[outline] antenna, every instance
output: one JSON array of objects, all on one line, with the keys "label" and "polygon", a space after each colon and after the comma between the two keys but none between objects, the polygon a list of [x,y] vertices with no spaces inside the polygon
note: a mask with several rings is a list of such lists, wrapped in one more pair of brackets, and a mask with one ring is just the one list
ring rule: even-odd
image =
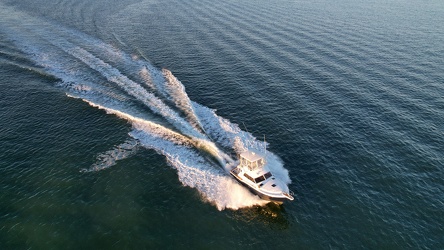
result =
[{"label": "antenna", "polygon": [[242,120],[242,124],[243,124],[246,131],[246,132],[250,133],[249,132],[244,122]]},{"label": "antenna", "polygon": [[[251,148],[251,144],[247,139],[246,143],[247,151],[250,146]],[[242,120],[242,124],[243,124],[246,131],[246,132],[250,134],[250,133],[247,128],[244,122]]]},{"label": "antenna", "polygon": [[266,146],[265,133],[264,136],[264,153],[266,156]]}]

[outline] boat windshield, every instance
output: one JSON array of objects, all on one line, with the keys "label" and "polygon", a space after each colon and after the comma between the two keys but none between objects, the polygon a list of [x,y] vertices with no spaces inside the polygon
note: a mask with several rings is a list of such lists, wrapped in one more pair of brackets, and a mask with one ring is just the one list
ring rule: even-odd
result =
[{"label": "boat windshield", "polygon": [[264,176],[260,176],[256,178],[255,179],[255,183],[259,183],[265,180],[265,177]]},{"label": "boat windshield", "polygon": [[265,173],[265,174],[254,179],[255,183],[259,183],[271,177],[272,176],[271,172],[269,172]]}]

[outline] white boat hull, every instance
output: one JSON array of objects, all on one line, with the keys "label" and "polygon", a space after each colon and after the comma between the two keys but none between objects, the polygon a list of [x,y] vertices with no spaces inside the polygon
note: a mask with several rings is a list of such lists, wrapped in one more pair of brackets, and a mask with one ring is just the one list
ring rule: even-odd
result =
[{"label": "white boat hull", "polygon": [[234,171],[230,171],[230,174],[241,184],[246,187],[253,193],[257,195],[262,199],[273,202],[278,203],[282,203],[287,200],[291,200],[290,201],[294,200],[293,196],[289,194],[284,192],[279,195],[272,195],[261,192],[260,190],[250,186],[250,185],[244,182]]}]

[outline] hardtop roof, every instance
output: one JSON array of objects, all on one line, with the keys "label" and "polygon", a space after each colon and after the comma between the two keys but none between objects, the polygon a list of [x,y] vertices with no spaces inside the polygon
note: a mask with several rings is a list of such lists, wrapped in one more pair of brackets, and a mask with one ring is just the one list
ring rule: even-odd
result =
[{"label": "hardtop roof", "polygon": [[247,151],[242,153],[241,152],[240,157],[244,158],[249,161],[252,162],[258,161],[259,160],[264,158],[258,154],[254,153],[256,152],[248,151]]}]

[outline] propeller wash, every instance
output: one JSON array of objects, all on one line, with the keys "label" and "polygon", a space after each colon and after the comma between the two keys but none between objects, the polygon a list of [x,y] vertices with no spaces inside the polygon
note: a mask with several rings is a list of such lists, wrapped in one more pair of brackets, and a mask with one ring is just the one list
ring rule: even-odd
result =
[{"label": "propeller wash", "polygon": [[[219,209],[237,209],[254,205],[261,205],[267,202],[254,195],[230,176],[230,172],[239,162],[229,156],[235,153],[239,155],[246,151],[263,151],[265,142],[256,139],[249,133],[241,130],[239,126],[217,115],[214,110],[199,104],[189,99],[184,86],[169,70],[156,68],[140,55],[126,53],[122,50],[88,35],[53,22],[37,18],[3,5],[1,12],[7,12],[5,26],[0,32],[6,35],[34,66],[26,67],[42,74],[54,76],[59,80],[57,85],[70,97],[80,99],[88,103],[91,107],[105,110],[108,114],[117,116],[131,124],[132,129],[127,140],[120,145],[103,153],[98,152],[97,162],[82,171],[86,172],[103,170],[115,165],[117,161],[134,155],[140,147],[154,150],[158,153],[165,156],[167,161],[177,172],[179,181],[184,185],[195,189],[200,193],[204,200],[213,204]],[[287,172],[278,156],[266,151],[266,160],[270,171],[287,185],[291,182]]]}]

